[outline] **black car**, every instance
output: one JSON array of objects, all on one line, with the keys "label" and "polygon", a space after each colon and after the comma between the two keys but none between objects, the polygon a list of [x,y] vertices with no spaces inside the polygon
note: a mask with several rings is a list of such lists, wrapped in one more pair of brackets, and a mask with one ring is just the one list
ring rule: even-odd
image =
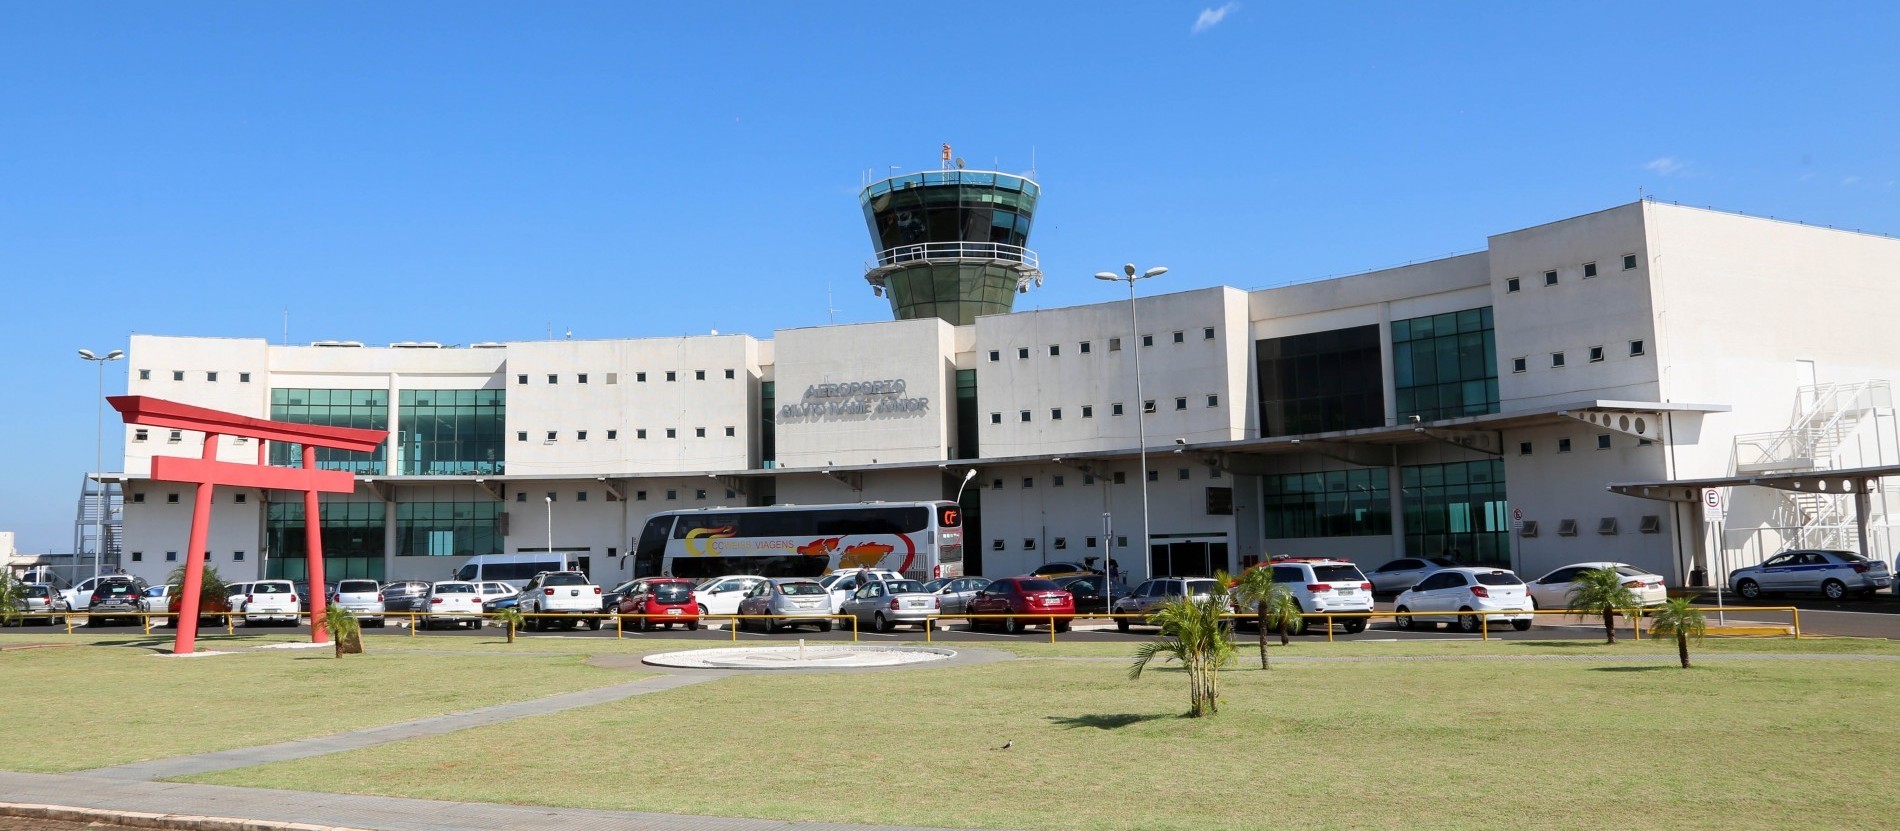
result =
[{"label": "black car", "polygon": [[603,593],[602,611],[609,614],[617,614],[620,600],[633,586],[638,580],[627,580]]},{"label": "black car", "polygon": [[90,600],[88,626],[98,626],[127,622],[138,622],[138,616],[143,610],[141,599],[144,593],[150,587],[142,580],[129,576],[113,576],[102,580],[93,591]]},{"label": "black car", "polygon": [[[1108,612],[1111,595],[1103,592],[1104,579],[1100,573],[1052,578],[1053,582],[1072,595],[1074,603],[1074,609],[1077,614],[1104,614]],[[1109,586],[1113,598],[1122,598],[1132,594],[1132,589],[1125,584],[1114,583]]]},{"label": "black car", "polygon": [[420,613],[426,606],[431,584],[426,581],[394,581],[383,585],[385,614],[400,613]]}]

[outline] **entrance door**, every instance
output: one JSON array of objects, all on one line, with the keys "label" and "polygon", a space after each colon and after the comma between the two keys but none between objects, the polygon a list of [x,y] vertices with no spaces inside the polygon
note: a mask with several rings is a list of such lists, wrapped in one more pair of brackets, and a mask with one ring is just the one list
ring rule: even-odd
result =
[{"label": "entrance door", "polygon": [[1151,543],[1151,575],[1157,577],[1167,576],[1182,577],[1210,577],[1217,571],[1230,569],[1229,546],[1225,538],[1160,541]]},{"label": "entrance door", "polygon": [[591,578],[591,556],[582,555],[575,558],[578,570]]}]

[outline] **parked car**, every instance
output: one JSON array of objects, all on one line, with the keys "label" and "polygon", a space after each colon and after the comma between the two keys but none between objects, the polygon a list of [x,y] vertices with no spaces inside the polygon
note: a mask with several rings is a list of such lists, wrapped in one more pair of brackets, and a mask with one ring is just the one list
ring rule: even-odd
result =
[{"label": "parked car", "polygon": [[[226,614],[232,611],[232,593],[202,592],[199,599],[199,614],[198,621],[200,626],[225,624],[227,618]],[[183,596],[181,589],[169,595],[166,607],[168,624],[175,628],[178,624],[178,618]]]},{"label": "parked car", "polygon": [[1437,570],[1460,565],[1457,561],[1444,557],[1406,557],[1390,561],[1365,574],[1373,585],[1372,591],[1376,594],[1386,594],[1393,595],[1410,588],[1425,576]]},{"label": "parked car", "polygon": [[1577,577],[1585,571],[1604,568],[1614,568],[1623,579],[1622,583],[1634,593],[1643,607],[1659,606],[1668,600],[1664,577],[1627,564],[1604,561],[1580,563],[1560,567],[1528,583],[1528,590],[1535,609],[1568,609],[1569,598]]},{"label": "parked car", "polygon": [[1030,573],[1034,576],[1047,577],[1099,573],[1100,570],[1083,563],[1062,561],[1046,563],[1039,566]]},{"label": "parked car", "polygon": [[938,596],[924,590],[923,584],[915,580],[866,578],[842,605],[840,613],[856,617],[860,625],[868,624],[873,632],[888,632],[901,624],[909,624],[924,628],[930,626],[930,618],[940,610]]},{"label": "parked car", "polygon": [[[315,599],[310,592],[310,584],[306,581],[294,581],[294,593],[297,595],[301,613],[310,614]],[[322,597],[326,599],[332,596],[335,592],[335,582],[325,581]]]},{"label": "parked car", "polygon": [[286,623],[292,625],[298,624],[304,599],[299,595],[295,584],[287,580],[263,580],[250,583],[244,595],[233,595],[233,611],[238,613],[246,626],[255,626],[264,623]]},{"label": "parked car", "polygon": [[484,604],[492,600],[519,595],[519,589],[504,581],[491,581],[477,581],[477,593],[482,597]]},{"label": "parked car", "polygon": [[345,579],[336,582],[336,591],[328,601],[349,612],[363,625],[381,628],[386,625],[384,596],[377,581],[365,579]]},{"label": "parked car", "polygon": [[1818,592],[1832,600],[1840,600],[1850,593],[1870,595],[1893,584],[1891,572],[1885,562],[1867,559],[1854,552],[1834,550],[1793,550],[1780,553],[1757,565],[1733,570],[1728,577],[1730,587],[1744,598],[1753,599],[1769,593]]},{"label": "parked car", "polygon": [[143,611],[154,614],[164,614],[169,608],[169,598],[178,592],[180,588],[177,584],[164,584],[148,587],[141,597],[141,607]]},{"label": "parked car", "polygon": [[704,580],[694,588],[699,615],[728,615],[737,613],[742,600],[749,596],[752,590],[764,582],[766,578],[754,575],[728,575]]},{"label": "parked car", "polygon": [[71,588],[62,590],[68,605],[73,612],[85,612],[89,610],[92,597],[102,583],[115,580],[135,580],[143,586],[143,581],[126,574],[105,574],[86,578]]},{"label": "parked car", "polygon": [[[1112,608],[1114,615],[1149,615],[1168,600],[1190,596],[1198,600],[1206,600],[1219,593],[1221,588],[1218,582],[1210,578],[1163,577],[1146,580],[1127,595],[1114,600]],[[1119,617],[1115,620],[1118,631],[1129,632],[1131,626],[1137,624],[1147,625],[1145,620],[1138,620],[1127,617]]]},{"label": "parked car", "polygon": [[1411,629],[1424,622],[1428,628],[1436,622],[1444,622],[1466,632],[1478,632],[1485,623],[1481,623],[1481,615],[1459,612],[1521,612],[1521,614],[1489,616],[1488,626],[1507,621],[1519,632],[1531,627],[1533,607],[1525,584],[1515,573],[1504,569],[1477,567],[1453,567],[1429,575],[1412,588],[1400,594],[1395,601],[1396,622],[1400,629]]},{"label": "parked car", "polygon": [[735,612],[742,616],[774,616],[774,619],[739,620],[740,628],[760,628],[769,633],[778,631],[781,627],[792,628],[801,625],[814,625],[821,632],[831,631],[833,620],[824,616],[830,613],[829,593],[815,580],[808,578],[770,578],[756,584],[739,604]]},{"label": "parked car", "polygon": [[482,601],[483,612],[491,614],[500,610],[518,608],[521,595],[517,594],[502,596]]},{"label": "parked car", "polygon": [[965,612],[972,615],[1011,615],[1002,619],[970,617],[972,631],[986,624],[1000,622],[1007,633],[1018,634],[1028,625],[1053,625],[1057,632],[1069,632],[1075,610],[1072,596],[1048,579],[1030,576],[997,579],[987,585],[968,601]]},{"label": "parked car", "polygon": [[443,626],[459,626],[474,629],[482,626],[482,602],[475,583],[451,580],[433,583],[426,597],[424,611],[417,623],[418,628],[433,629]]},{"label": "parked car", "polygon": [[[1286,586],[1304,613],[1309,613],[1299,624],[1299,634],[1305,634],[1315,625],[1325,626],[1327,619],[1310,613],[1369,612],[1374,610],[1373,585],[1352,562],[1328,558],[1277,558],[1256,567],[1271,567],[1274,582]],[[1350,617],[1333,619],[1349,633],[1363,632],[1369,624],[1370,617]],[[1236,608],[1237,613],[1248,610]]]},{"label": "parked car", "polygon": [[924,589],[937,595],[941,605],[941,613],[945,615],[962,614],[965,610],[968,599],[992,581],[977,575],[953,578],[941,578],[924,583]]},{"label": "parked car", "polygon": [[[52,584],[27,583],[20,586],[20,598],[16,602],[16,609],[27,617],[18,618],[20,625],[45,623],[49,625],[65,623],[70,608],[63,594]],[[9,579],[0,574],[0,580]]]},{"label": "parked car", "polygon": [[523,614],[530,616],[524,623],[526,629],[535,630],[547,628],[557,623],[570,630],[582,622],[590,629],[598,629],[602,620],[597,617],[579,617],[558,621],[532,616],[537,615],[596,615],[600,613],[601,588],[593,584],[585,574],[577,571],[556,571],[537,574],[521,589],[521,599],[516,608]]},{"label": "parked car", "polygon": [[[639,581],[635,579],[625,581],[603,592],[602,597],[602,612],[608,614],[618,614],[619,600]],[[485,608],[488,604],[498,601],[485,601]]]},{"label": "parked car", "polygon": [[384,599],[385,615],[422,612],[427,604],[427,598],[432,584],[427,581],[394,581],[383,584],[381,589]]},{"label": "parked car", "polygon": [[1072,575],[1053,578],[1055,583],[1072,596],[1077,614],[1107,614],[1111,602],[1116,599],[1131,596],[1134,590],[1125,584],[1108,582],[1103,574]]},{"label": "parked car", "polygon": [[872,579],[905,579],[903,575],[893,571],[875,569],[847,568],[836,570],[820,578],[820,584],[827,589],[832,601],[832,612],[840,615],[843,602],[853,595],[863,580]]},{"label": "parked car", "polygon": [[699,606],[694,591],[694,581],[685,578],[649,577],[636,580],[620,600],[619,613],[623,615],[639,615],[633,622],[635,630],[646,631],[661,627],[670,628],[677,623],[689,630],[697,630],[699,626]]},{"label": "parked car", "polygon": [[96,583],[88,604],[87,626],[102,626],[137,621],[137,615],[143,611],[142,600],[144,591],[149,588],[142,580],[124,575],[113,575]]}]

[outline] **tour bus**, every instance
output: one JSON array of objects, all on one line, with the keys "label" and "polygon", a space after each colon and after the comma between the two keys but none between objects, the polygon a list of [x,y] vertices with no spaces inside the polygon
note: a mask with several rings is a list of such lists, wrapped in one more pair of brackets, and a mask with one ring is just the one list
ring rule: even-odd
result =
[{"label": "tour bus", "polygon": [[634,577],[663,576],[700,579],[730,574],[746,574],[770,577],[817,577],[838,568],[876,568],[893,570],[917,580],[963,576],[963,541],[960,507],[950,501],[923,501],[701,509],[663,512],[649,518],[634,546]]},{"label": "tour bus", "polygon": [[549,552],[488,555],[477,555],[452,573],[453,579],[472,582],[499,581],[518,589],[522,587],[538,573],[544,572],[572,570],[564,552]]}]

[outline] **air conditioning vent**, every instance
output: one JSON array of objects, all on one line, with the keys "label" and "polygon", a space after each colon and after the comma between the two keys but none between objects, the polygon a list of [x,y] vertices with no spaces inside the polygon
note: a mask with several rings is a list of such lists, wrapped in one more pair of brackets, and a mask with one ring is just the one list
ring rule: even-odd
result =
[{"label": "air conditioning vent", "polygon": [[1538,522],[1534,520],[1527,520],[1523,522],[1522,527],[1519,533],[1521,537],[1538,537]]},{"label": "air conditioning vent", "polygon": [[1644,515],[1641,519],[1639,527],[1640,533],[1649,534],[1653,534],[1660,533],[1661,527],[1660,515]]},{"label": "air conditioning vent", "polygon": [[359,348],[363,347],[362,342],[357,341],[322,340],[313,342],[309,345],[315,347],[342,348]]},{"label": "air conditioning vent", "polygon": [[390,348],[415,349],[440,349],[444,347],[438,342],[427,342],[405,341],[403,342],[395,342],[390,344]]},{"label": "air conditioning vent", "polygon": [[1615,535],[1619,533],[1618,528],[1618,520],[1614,517],[1604,517],[1599,520],[1597,532],[1601,535]]},{"label": "air conditioning vent", "polygon": [[1560,521],[1559,527],[1557,531],[1558,535],[1563,536],[1576,536],[1578,532],[1577,521],[1573,519],[1565,519]]}]

